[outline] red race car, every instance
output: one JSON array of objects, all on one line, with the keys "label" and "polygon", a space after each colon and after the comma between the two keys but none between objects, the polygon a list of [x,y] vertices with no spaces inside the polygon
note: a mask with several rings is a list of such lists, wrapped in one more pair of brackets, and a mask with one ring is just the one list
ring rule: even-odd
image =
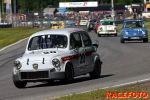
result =
[{"label": "red race car", "polygon": [[99,23],[101,19],[98,19],[96,22],[94,30],[95,30],[95,33],[97,33],[97,29],[99,25]]},{"label": "red race car", "polygon": [[78,20],[76,20],[75,23],[75,27],[78,27],[80,25],[80,21]]}]

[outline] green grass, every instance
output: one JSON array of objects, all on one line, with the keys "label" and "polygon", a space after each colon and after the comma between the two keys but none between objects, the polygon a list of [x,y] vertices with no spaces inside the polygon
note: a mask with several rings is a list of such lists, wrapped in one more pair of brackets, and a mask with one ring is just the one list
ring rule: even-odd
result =
[{"label": "green grass", "polygon": [[4,47],[20,40],[28,37],[32,34],[38,31],[43,30],[43,28],[39,28],[25,27],[17,27],[13,28],[0,28],[0,48]]},{"label": "green grass", "polygon": [[[114,88],[102,89],[98,89],[94,91],[91,91],[86,93],[72,94],[73,95],[58,97],[60,98],[48,99],[49,100],[114,100],[114,98],[106,98],[106,92],[111,92],[109,93],[117,92],[115,93],[120,92],[137,92],[139,91],[144,92],[144,91],[148,92],[149,95],[150,91],[150,87],[149,89],[150,84],[147,85],[147,83],[139,84],[138,82],[137,84],[129,86]],[[127,99],[117,99],[119,98],[115,99],[116,100],[134,100],[136,99],[131,98]],[[148,99],[149,97],[146,99],[141,99],[143,98],[137,99],[136,100],[150,100],[150,99]]]}]

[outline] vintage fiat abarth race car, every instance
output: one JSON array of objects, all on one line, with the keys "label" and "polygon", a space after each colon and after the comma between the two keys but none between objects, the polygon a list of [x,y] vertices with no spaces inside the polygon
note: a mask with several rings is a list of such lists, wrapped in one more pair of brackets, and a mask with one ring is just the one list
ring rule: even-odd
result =
[{"label": "vintage fiat abarth race car", "polygon": [[101,66],[102,62],[101,62],[99,54],[96,51],[98,47],[98,43],[92,43],[91,39],[87,32],[81,29],[75,28],[65,28],[61,29],[55,29],[45,30],[37,32],[30,36],[28,41],[27,44],[25,52],[22,57],[18,58],[14,61],[13,74],[13,79],[14,85],[18,88],[24,88],[27,84],[29,82],[52,82],[55,80],[63,80],[66,82],[72,82],[75,76],[83,75],[89,73],[90,77],[93,78],[99,78],[101,74]]}]

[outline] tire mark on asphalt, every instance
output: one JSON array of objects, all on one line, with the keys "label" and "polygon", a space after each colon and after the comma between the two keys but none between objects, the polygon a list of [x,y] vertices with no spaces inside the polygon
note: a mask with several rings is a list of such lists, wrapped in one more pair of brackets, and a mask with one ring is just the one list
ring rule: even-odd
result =
[{"label": "tire mark on asphalt", "polygon": [[21,48],[25,46],[20,46],[22,47],[19,47],[9,52],[4,53],[0,54],[0,56],[2,56],[9,53],[13,53],[17,51],[16,50],[18,51],[19,49],[23,49]]},{"label": "tire mark on asphalt", "polygon": [[23,54],[24,53],[21,53],[10,57],[8,57],[4,59],[0,60],[0,62],[7,60],[6,62],[1,65],[0,64],[0,68],[4,67],[4,65],[8,63],[8,62],[13,60],[14,58],[15,57],[16,57]]}]

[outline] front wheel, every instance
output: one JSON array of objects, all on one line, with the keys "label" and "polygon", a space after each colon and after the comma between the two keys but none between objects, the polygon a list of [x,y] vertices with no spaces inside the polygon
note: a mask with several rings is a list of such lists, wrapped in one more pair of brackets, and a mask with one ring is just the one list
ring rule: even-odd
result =
[{"label": "front wheel", "polygon": [[98,34],[98,37],[101,37],[101,34]]},{"label": "front wheel", "polygon": [[18,88],[25,88],[25,87],[27,84],[27,82],[14,82],[14,85]]},{"label": "front wheel", "polygon": [[100,61],[97,60],[95,63],[94,70],[93,71],[89,73],[90,77],[93,79],[99,78],[101,74],[101,65]]},{"label": "front wheel", "polygon": [[65,70],[65,77],[64,81],[68,83],[71,83],[72,82],[74,78],[74,74],[73,67],[71,64],[67,64]]},{"label": "front wheel", "polygon": [[145,43],[149,42],[148,41],[147,37],[146,39],[143,39],[144,44]]},{"label": "front wheel", "polygon": [[123,43],[124,43],[124,40],[121,36],[120,42]]},{"label": "front wheel", "polygon": [[46,84],[50,84],[54,83],[54,80],[50,80],[46,81],[48,83]]}]

